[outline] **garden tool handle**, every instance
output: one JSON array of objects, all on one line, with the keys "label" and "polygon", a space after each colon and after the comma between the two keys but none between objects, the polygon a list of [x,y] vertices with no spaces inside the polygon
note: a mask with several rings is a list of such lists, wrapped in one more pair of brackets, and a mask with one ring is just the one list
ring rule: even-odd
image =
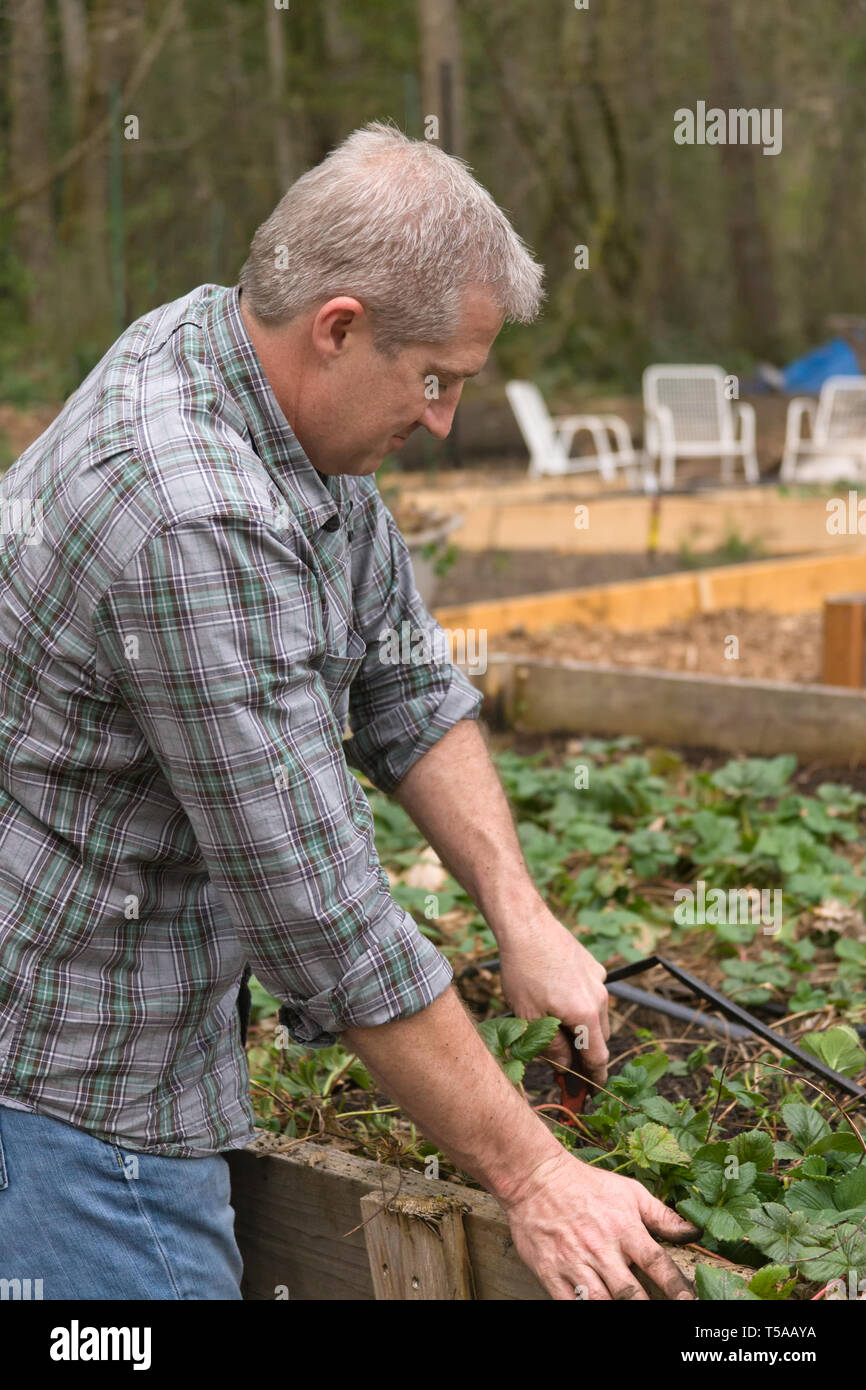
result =
[{"label": "garden tool handle", "polygon": [[592,1084],[581,1076],[572,1073],[584,1070],[585,1065],[581,1053],[575,1046],[572,1039],[570,1065],[572,1070],[568,1072],[556,1071],[556,1077],[561,1093],[561,1102],[564,1108],[573,1114],[582,1114],[587,1099],[593,1089]]}]

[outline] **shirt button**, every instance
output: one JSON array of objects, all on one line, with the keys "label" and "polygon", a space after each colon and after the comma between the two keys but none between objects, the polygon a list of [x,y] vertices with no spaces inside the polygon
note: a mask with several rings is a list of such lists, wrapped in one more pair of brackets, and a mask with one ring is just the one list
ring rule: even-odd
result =
[{"label": "shirt button", "polygon": [[329,532],[333,532],[339,529],[340,521],[338,515],[333,515],[324,522],[323,529]]}]

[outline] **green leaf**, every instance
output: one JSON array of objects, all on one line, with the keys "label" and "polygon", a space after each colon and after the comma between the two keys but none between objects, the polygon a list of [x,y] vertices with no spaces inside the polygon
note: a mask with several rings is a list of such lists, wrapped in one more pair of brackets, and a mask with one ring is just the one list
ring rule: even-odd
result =
[{"label": "green leaf", "polygon": [[653,1164],[689,1165],[689,1155],[681,1148],[673,1134],[663,1126],[653,1122],[649,1122],[630,1132],[625,1139],[629,1153],[635,1163],[640,1167],[648,1167]]},{"label": "green leaf", "polygon": [[787,1265],[770,1264],[759,1270],[748,1282],[748,1288],[761,1299],[774,1301],[788,1298],[795,1286],[797,1281],[796,1274],[792,1276],[790,1269]]},{"label": "green leaf", "polygon": [[563,837],[569,847],[577,849],[593,856],[599,856],[609,853],[619,842],[620,836],[617,832],[598,822],[582,819],[574,819],[569,822],[563,833]]},{"label": "green leaf", "polygon": [[712,1214],[713,1208],[705,1203],[698,1197],[690,1197],[677,1203],[677,1211],[686,1219],[702,1230],[706,1227],[707,1222]]},{"label": "green leaf", "polygon": [[713,1209],[706,1223],[705,1229],[715,1239],[724,1241],[737,1240],[748,1234],[750,1226],[749,1207],[738,1200]]},{"label": "green leaf", "polygon": [[515,1060],[508,1060],[503,1063],[503,1069],[507,1077],[512,1083],[517,1084],[522,1081],[525,1071],[525,1067],[522,1061]]},{"label": "green leaf", "polygon": [[851,1154],[863,1152],[863,1148],[857,1136],[851,1130],[840,1130],[826,1136],[810,1146],[810,1153],[820,1155],[831,1152],[835,1152]]},{"label": "green leaf", "polygon": [[711,785],[734,796],[750,796],[760,799],[781,795],[796,769],[797,761],[794,755],[781,755],[772,759],[754,759],[732,760],[710,777]]},{"label": "green leaf", "polygon": [[510,1048],[517,1040],[523,1036],[528,1026],[526,1020],[519,1018],[500,1018],[495,1020],[496,1031],[500,1046],[504,1049]]},{"label": "green leaf", "polygon": [[751,1241],[773,1261],[780,1263],[791,1263],[798,1259],[820,1254],[823,1240],[827,1234],[827,1228],[804,1211],[792,1211],[779,1203],[767,1203],[752,1213]]},{"label": "green leaf", "polygon": [[650,1119],[668,1127],[682,1124],[681,1116],[673,1104],[660,1096],[650,1096],[641,1101],[641,1108],[644,1114]]},{"label": "green leaf", "polygon": [[668,1071],[669,1059],[665,1053],[658,1051],[657,1052],[643,1055],[634,1059],[634,1065],[643,1068],[646,1072],[648,1081],[653,1085]]},{"label": "green leaf", "polygon": [[825,1211],[832,1207],[832,1184],[823,1184],[812,1179],[802,1179],[792,1183],[784,1198],[784,1203],[790,1210],[805,1211]]},{"label": "green leaf", "polygon": [[744,1278],[731,1270],[700,1264],[695,1268],[695,1279],[699,1300],[704,1301],[758,1301],[758,1295],[752,1292]]},{"label": "green leaf", "polygon": [[835,1070],[848,1077],[856,1076],[866,1065],[866,1054],[854,1029],[844,1025],[839,1025],[826,1029],[805,1034],[800,1040],[801,1047],[819,1058]]},{"label": "green leaf", "polygon": [[792,1103],[782,1106],[782,1118],[797,1144],[803,1152],[830,1133],[830,1127],[826,1120],[812,1107],[799,1103]]},{"label": "green leaf", "polygon": [[833,1202],[838,1210],[845,1211],[866,1203],[866,1167],[858,1167],[845,1174],[835,1185],[833,1191]]},{"label": "green leaf", "polygon": [[547,1049],[559,1029],[560,1020],[552,1015],[530,1021],[524,1033],[511,1046],[511,1056],[524,1062],[528,1062]]},{"label": "green leaf", "polygon": [[754,1129],[737,1135],[731,1142],[730,1147],[731,1151],[743,1162],[747,1161],[753,1163],[758,1171],[764,1171],[772,1168],[774,1156],[772,1140],[768,1134],[761,1130]]}]

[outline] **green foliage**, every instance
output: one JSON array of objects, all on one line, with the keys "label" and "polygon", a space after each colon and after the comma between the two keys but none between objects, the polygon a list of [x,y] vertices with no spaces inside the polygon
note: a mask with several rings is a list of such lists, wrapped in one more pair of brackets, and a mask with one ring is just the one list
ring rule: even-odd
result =
[{"label": "green foliage", "polygon": [[839,1025],[820,1032],[809,1032],[800,1039],[800,1046],[822,1060],[836,1071],[850,1077],[857,1076],[866,1066],[866,1055],[857,1035],[849,1026]]},{"label": "green foliage", "polygon": [[501,1063],[508,1078],[516,1084],[522,1081],[527,1063],[546,1050],[559,1028],[559,1020],[551,1017],[546,1017],[528,1022],[524,1019],[509,1017],[499,1017],[482,1022],[479,1026],[479,1032],[484,1042]]},{"label": "green foliage", "polygon": [[280,1006],[279,1001],[272,997],[257,980],[253,975],[249,981],[249,987],[251,998],[250,1023],[257,1023],[263,1018],[276,1014]]},{"label": "green foliage", "polygon": [[[578,787],[573,765],[554,765],[543,755],[502,754],[497,761],[531,872],[552,906],[600,961],[638,958],[664,937],[664,949],[700,938],[700,950],[722,975],[724,990],[750,1007],[777,1000],[790,1012],[835,1009],[832,1026],[805,1032],[801,1045],[847,1076],[860,1075],[866,1055],[854,1028],[866,1006],[866,943],[845,932],[851,908],[863,903],[863,865],[851,853],[862,838],[863,794],[831,782],[807,796],[795,790],[793,758],[731,760],[712,772],[693,772],[666,749],[638,751],[634,738],[583,740],[579,759],[589,774]],[[702,1245],[755,1270],[749,1277],[698,1266],[700,1297],[766,1301],[807,1296],[832,1278],[866,1274],[866,1159],[859,1135],[826,1101],[805,1090],[789,1063],[762,1072],[761,1061],[733,1071],[713,1064],[717,1041],[704,1041],[685,1057],[671,1058],[643,1031],[644,1052],[622,1064],[588,1106],[579,1132],[551,1120],[561,1141],[593,1165],[630,1175],[702,1228]],[[264,1126],[302,1135],[323,1106],[343,1107],[342,1092],[353,1079],[372,1092],[361,1063],[339,1049],[318,1050],[251,1048],[252,1079],[267,1095],[256,1104]],[[785,907],[783,932],[769,940],[753,920],[684,925],[673,922],[673,889],[700,879],[710,888],[782,887]],[[557,1019],[499,1018],[480,1023],[480,1034],[514,1084],[524,1083],[527,1063],[544,1054],[557,1030]],[[417,862],[423,839],[401,808],[369,789],[380,858],[399,871]],[[439,910],[467,909],[464,946],[471,954],[496,942],[462,890],[448,879],[437,895]],[[372,1104],[357,1125],[395,1145],[400,1121]],[[437,928],[423,916],[427,892],[398,883],[392,891],[431,935]],[[272,1013],[277,1003],[255,986],[254,1017]],[[683,1078],[690,1099],[667,1097],[656,1088]],[[286,1096],[288,1116],[266,1097]],[[411,1139],[413,1156],[434,1151]],[[452,933],[442,950],[461,950]]]}]

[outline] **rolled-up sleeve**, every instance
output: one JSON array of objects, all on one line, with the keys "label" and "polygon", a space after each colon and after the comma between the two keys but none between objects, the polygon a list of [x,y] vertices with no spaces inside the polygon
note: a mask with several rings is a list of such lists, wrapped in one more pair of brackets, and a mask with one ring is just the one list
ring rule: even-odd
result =
[{"label": "rolled-up sleeve", "polygon": [[187,816],[211,879],[247,949],[256,977],[282,1002],[295,1041],[326,1047],[348,1026],[373,1026],[419,1011],[444,991],[453,976],[450,965],[391,896],[375,849],[370,804],[348,768],[326,681],[327,652],[318,582],[299,555],[290,531],[280,535],[254,519],[220,517],[185,521],[150,539],[100,597],[93,614],[98,645],[173,794]]},{"label": "rolled-up sleeve", "polygon": [[347,757],[380,791],[391,792],[415,763],[459,720],[479,717],[482,695],[449,657],[446,632],[426,608],[416,588],[407,547],[391,515],[375,491],[364,500],[369,519],[354,576],[354,625],[366,643],[366,654],[351,686],[349,717],[352,736],[347,743]]}]

